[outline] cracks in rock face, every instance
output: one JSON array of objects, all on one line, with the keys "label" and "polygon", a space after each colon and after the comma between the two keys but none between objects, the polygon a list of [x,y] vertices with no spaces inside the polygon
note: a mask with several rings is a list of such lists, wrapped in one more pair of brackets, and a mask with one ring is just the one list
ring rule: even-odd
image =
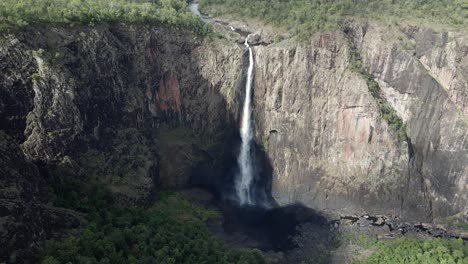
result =
[{"label": "cracks in rock face", "polygon": [[354,105],[350,106],[345,106],[344,108],[345,110],[348,109],[361,108],[364,106],[357,105]]},{"label": "cracks in rock face", "polygon": [[372,126],[370,126],[370,130],[368,140],[368,144],[370,144],[372,140],[373,136],[374,127]]},{"label": "cracks in rock face", "polygon": [[[411,168],[413,167],[414,163],[414,151],[411,143],[411,139],[408,137],[407,136],[408,153],[409,157],[407,167],[407,180],[405,186],[405,192],[407,197],[409,193],[409,189],[411,178]],[[401,211],[404,207],[405,202],[404,197],[406,197],[402,195],[401,198],[400,205],[400,209]]]}]

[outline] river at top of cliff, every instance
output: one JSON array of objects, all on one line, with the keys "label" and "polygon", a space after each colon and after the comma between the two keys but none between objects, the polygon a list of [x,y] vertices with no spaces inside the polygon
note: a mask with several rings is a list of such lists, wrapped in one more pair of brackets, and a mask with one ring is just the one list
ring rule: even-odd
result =
[{"label": "river at top of cliff", "polygon": [[201,13],[199,9],[199,3],[194,1],[193,1],[188,4],[188,6],[190,11],[194,14],[198,16],[203,22],[212,24],[216,24],[227,30],[232,31],[238,34],[243,37],[246,37],[251,33],[246,31],[236,28],[231,25],[227,23],[222,21],[216,20],[206,15]]},{"label": "river at top of cliff", "polygon": [[197,2],[190,2],[188,5],[190,11],[196,15],[201,18],[201,20],[207,23],[209,23],[213,22],[213,19],[202,14],[199,10],[199,3]]}]

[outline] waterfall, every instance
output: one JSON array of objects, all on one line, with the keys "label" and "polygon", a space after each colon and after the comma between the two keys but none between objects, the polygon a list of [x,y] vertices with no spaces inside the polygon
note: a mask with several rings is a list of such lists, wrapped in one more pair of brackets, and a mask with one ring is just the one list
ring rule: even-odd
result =
[{"label": "waterfall", "polygon": [[248,48],[249,54],[249,65],[247,73],[247,78],[245,88],[245,98],[243,107],[241,127],[240,126],[241,144],[241,149],[237,161],[241,172],[236,176],[236,191],[241,205],[246,204],[253,204],[254,202],[251,196],[251,187],[253,176],[252,149],[253,132],[251,118],[251,101],[252,77],[254,66],[253,53],[251,48],[248,43],[248,37],[247,37],[244,44]]}]

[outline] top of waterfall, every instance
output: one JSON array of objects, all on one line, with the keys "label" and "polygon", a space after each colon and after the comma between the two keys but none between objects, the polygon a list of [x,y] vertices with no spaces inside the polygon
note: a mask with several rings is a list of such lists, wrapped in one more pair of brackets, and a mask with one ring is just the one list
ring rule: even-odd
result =
[{"label": "top of waterfall", "polygon": [[257,33],[255,33],[247,35],[246,39],[244,44],[247,44],[251,46],[260,45],[266,45],[271,44],[270,41],[268,41],[261,36],[261,35]]},{"label": "top of waterfall", "polygon": [[250,47],[249,42],[248,40],[250,35],[248,35],[245,39],[244,44],[246,47]]}]

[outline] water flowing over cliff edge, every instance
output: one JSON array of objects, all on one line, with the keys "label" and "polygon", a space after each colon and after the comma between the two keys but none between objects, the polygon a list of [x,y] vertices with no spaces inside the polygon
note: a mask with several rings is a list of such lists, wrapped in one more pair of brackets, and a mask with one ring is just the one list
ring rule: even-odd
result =
[{"label": "water flowing over cliff edge", "polygon": [[241,172],[236,177],[236,192],[238,196],[240,204],[253,204],[254,200],[251,196],[251,187],[254,174],[252,151],[253,130],[252,126],[251,117],[252,116],[251,109],[252,79],[253,77],[254,63],[252,50],[248,43],[248,38],[246,38],[245,45],[248,50],[249,56],[249,64],[247,72],[247,78],[245,87],[245,99],[244,99],[240,130],[241,140],[241,147],[238,159],[238,164]]}]

